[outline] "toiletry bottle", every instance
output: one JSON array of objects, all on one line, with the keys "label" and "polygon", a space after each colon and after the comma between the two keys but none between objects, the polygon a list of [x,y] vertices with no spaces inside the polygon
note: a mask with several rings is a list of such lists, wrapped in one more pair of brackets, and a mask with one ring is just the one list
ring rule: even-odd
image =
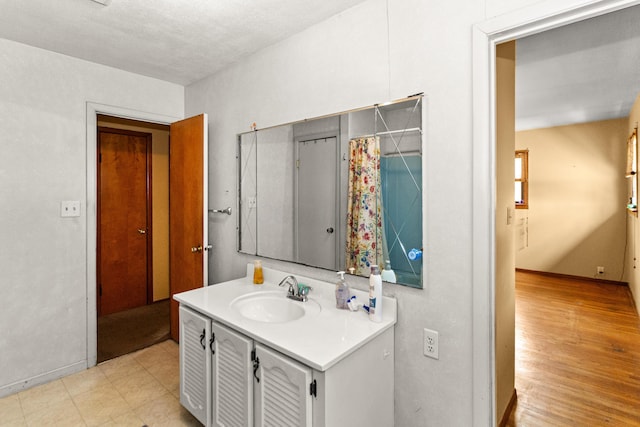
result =
[{"label": "toiletry bottle", "polygon": [[262,267],[261,262],[262,261],[256,260],[254,262],[253,283],[259,285],[263,284],[264,280]]},{"label": "toiletry bottle", "polygon": [[376,322],[382,322],[382,280],[378,265],[371,266],[371,272],[369,278],[369,320]]},{"label": "toiletry bottle", "polygon": [[336,283],[335,295],[336,299],[336,307],[339,309],[348,309],[348,301],[350,297],[350,293],[349,288],[345,281],[344,277],[345,271],[340,271],[336,274],[340,275],[340,279]]},{"label": "toiletry bottle", "polygon": [[385,263],[385,267],[382,272],[381,276],[383,281],[386,281],[392,283],[396,283],[396,277],[395,272],[391,269],[390,260],[386,260]]}]

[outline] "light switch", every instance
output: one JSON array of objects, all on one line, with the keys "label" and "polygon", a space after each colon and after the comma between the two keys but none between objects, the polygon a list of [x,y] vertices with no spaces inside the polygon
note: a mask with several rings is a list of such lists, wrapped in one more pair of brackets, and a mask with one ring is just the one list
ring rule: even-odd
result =
[{"label": "light switch", "polygon": [[80,217],[80,201],[62,201],[61,204],[60,217]]}]

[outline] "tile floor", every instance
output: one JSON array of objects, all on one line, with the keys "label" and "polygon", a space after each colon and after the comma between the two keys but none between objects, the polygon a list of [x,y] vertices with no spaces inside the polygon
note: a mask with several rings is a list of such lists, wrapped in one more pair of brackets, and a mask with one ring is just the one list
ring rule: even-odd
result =
[{"label": "tile floor", "polygon": [[140,427],[145,425],[150,427],[163,426],[202,426],[179,404],[179,348],[175,342],[168,340],[145,349],[102,363],[95,367],[0,399],[0,426],[125,426]]}]

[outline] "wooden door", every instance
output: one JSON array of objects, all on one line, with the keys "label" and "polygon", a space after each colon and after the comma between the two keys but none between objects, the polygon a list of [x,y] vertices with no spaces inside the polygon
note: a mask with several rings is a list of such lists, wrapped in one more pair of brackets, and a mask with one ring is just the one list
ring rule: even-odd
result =
[{"label": "wooden door", "polygon": [[169,214],[171,321],[171,338],[178,342],[178,302],[173,299],[173,294],[205,286],[208,280],[206,255],[208,247],[207,212],[207,115],[203,114],[170,124],[169,185]]},{"label": "wooden door", "polygon": [[150,191],[148,177],[150,173],[150,157],[148,153],[151,144],[151,134],[100,127],[98,131],[98,196],[97,204],[98,212],[97,255],[98,315],[104,315],[144,305],[148,303],[149,242],[149,217]]}]

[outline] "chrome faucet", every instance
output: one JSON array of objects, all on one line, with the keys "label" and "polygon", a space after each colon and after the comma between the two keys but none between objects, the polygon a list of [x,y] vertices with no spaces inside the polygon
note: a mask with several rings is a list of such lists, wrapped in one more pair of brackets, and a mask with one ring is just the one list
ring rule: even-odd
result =
[{"label": "chrome faucet", "polygon": [[300,286],[296,278],[292,275],[288,275],[279,282],[278,286],[283,286],[287,283],[289,286],[287,294],[287,298],[289,298],[297,301],[306,302],[307,300],[307,295],[312,288],[304,285]]}]

